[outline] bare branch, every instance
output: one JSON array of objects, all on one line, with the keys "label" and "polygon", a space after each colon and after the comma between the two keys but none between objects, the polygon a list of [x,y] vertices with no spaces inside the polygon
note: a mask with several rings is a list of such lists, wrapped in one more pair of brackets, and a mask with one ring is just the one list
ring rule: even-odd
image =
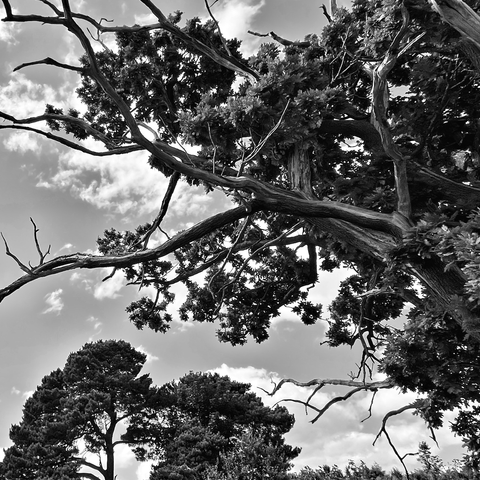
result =
[{"label": "bare branch", "polygon": [[133,145],[113,148],[109,150],[101,152],[91,150],[81,145],[55,134],[31,127],[29,127],[18,125],[0,125],[0,129],[11,129],[29,131],[36,133],[56,142],[78,151],[94,156],[108,156],[125,154],[137,151],[144,150],[143,146]]},{"label": "bare branch", "polygon": [[322,8],[324,16],[326,17],[328,22],[331,23],[332,19],[326,8],[325,4],[323,4],[318,8]]},{"label": "bare branch", "polygon": [[260,37],[270,37],[279,43],[284,46],[294,46],[302,48],[307,48],[311,46],[311,43],[307,41],[291,41],[283,38],[278,35],[272,31],[268,33],[263,34],[249,30],[248,31],[249,34]]},{"label": "bare branch", "polygon": [[39,230],[36,225],[33,219],[30,216],[30,220],[33,226],[34,232],[34,239],[38,254],[39,254],[39,264],[37,265],[43,265],[45,259],[48,254],[50,254],[51,245],[50,245],[45,253],[42,252],[38,239],[38,234]]},{"label": "bare branch", "polygon": [[213,15],[210,5],[208,4],[208,0],[205,0],[205,5],[209,14],[215,25],[224,48],[229,56],[231,57],[232,55],[229,49],[226,41],[221,31],[219,23]]},{"label": "bare branch", "polygon": [[405,458],[410,455],[414,455],[417,453],[408,453],[401,456],[395,446],[390,437],[386,428],[387,420],[392,417],[400,414],[407,410],[412,409],[421,409],[426,406],[426,400],[422,399],[417,399],[415,401],[396,410],[389,411],[382,419],[382,424],[381,428],[376,437],[373,443],[374,446],[376,442],[381,435],[384,434],[390,446],[401,463],[404,468],[408,480],[409,477],[409,473],[404,461]]},{"label": "bare branch", "polygon": [[50,57],[43,58],[45,59],[24,63],[18,66],[13,69],[14,72],[18,71],[26,67],[43,64],[50,65],[65,69],[74,71],[80,74],[85,74],[86,70],[83,68],[70,65],[59,62],[55,60]]},{"label": "bare branch", "polygon": [[307,382],[300,382],[291,378],[283,379],[275,386],[273,391],[268,394],[272,396],[280,390],[285,384],[290,383],[300,387],[308,387],[317,386],[321,388],[327,385],[337,385],[357,388],[362,387],[367,390],[387,388],[392,388],[395,384],[389,379],[376,382],[366,383],[354,380],[336,379],[313,379]]},{"label": "bare branch", "polygon": [[20,268],[22,270],[28,274],[31,274],[31,269],[21,262],[10,250],[7,242],[2,232],[1,234],[2,238],[4,242],[7,257],[8,256],[9,256],[14,259],[17,264]]}]

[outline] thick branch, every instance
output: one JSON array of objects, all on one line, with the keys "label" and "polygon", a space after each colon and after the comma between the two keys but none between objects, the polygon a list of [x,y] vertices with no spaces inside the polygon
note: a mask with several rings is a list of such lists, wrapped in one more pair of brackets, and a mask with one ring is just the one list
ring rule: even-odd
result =
[{"label": "thick branch", "polygon": [[429,0],[432,7],[442,18],[447,23],[457,30],[466,38],[475,44],[480,49],[480,16],[469,6],[461,0]]},{"label": "thick branch", "polygon": [[387,120],[387,99],[388,93],[387,76],[394,66],[397,60],[400,43],[407,32],[409,21],[409,17],[407,9],[402,4],[403,25],[393,41],[384,59],[373,71],[372,94],[372,123],[378,131],[382,140],[383,147],[386,153],[394,161],[395,179],[398,201],[397,211],[407,218],[411,217],[411,207],[406,168],[406,160],[393,140]]},{"label": "thick branch", "polygon": [[[248,211],[245,207],[238,207],[216,215],[205,220],[185,231],[178,234],[158,247],[148,250],[143,250],[119,256],[102,256],[79,253],[57,257],[30,270],[26,266],[28,273],[13,282],[8,286],[0,290],[0,302],[5,298],[23,286],[39,278],[53,275],[63,272],[78,269],[89,269],[113,267],[118,269],[161,258],[190,243],[197,240],[210,232],[247,216],[256,211],[256,206],[252,205]],[[8,250],[7,246],[7,255],[12,256]]]}]

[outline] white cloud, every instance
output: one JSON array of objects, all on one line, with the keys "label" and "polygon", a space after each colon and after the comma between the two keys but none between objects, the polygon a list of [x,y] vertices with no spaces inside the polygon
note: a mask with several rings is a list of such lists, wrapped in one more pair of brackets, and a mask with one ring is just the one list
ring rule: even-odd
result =
[{"label": "white cloud", "polygon": [[14,32],[19,28],[15,24],[2,22],[0,25],[0,41],[7,43],[11,45],[15,45],[19,42],[15,39]]},{"label": "white cloud", "polygon": [[[89,203],[100,209],[104,209],[123,214],[127,220],[130,213],[136,216],[156,212],[161,204],[168,181],[160,172],[151,168],[147,162],[148,154],[144,152],[137,152],[121,156],[97,158],[71,149],[59,156],[58,170],[49,178],[43,173],[37,184],[38,187],[70,191],[73,196]],[[171,214],[194,215],[200,215],[206,212],[208,207],[212,202],[211,196],[206,196],[201,188],[193,189],[184,182],[180,182],[177,187],[174,200],[171,205]],[[99,143],[89,139],[84,145],[93,150],[101,150]]]},{"label": "white cloud", "polygon": [[66,244],[62,246],[59,250],[57,250],[53,256],[57,256],[60,252],[67,250],[66,251],[73,249],[71,248],[74,248],[74,245],[70,243],[66,243]]},{"label": "white cloud", "polygon": [[102,280],[96,284],[93,290],[94,297],[98,300],[102,300],[106,298],[113,299],[117,298],[120,296],[118,292],[122,289],[125,283],[125,279],[123,274],[121,272],[117,272],[114,276],[104,281],[103,280],[106,277],[111,274],[111,268],[107,269],[103,269],[99,272],[102,277]]},{"label": "white cloud", "polygon": [[36,153],[40,152],[42,147],[39,141],[39,137],[32,133],[23,131],[14,131],[2,142],[7,150],[24,154],[29,151],[32,151]]},{"label": "white cloud", "polygon": [[22,393],[22,397],[25,399],[27,399],[31,397],[34,393],[34,391],[32,390],[30,391],[24,391],[26,392]]},{"label": "white cloud", "polygon": [[[314,469],[325,464],[331,466],[335,464],[344,469],[350,459],[358,462],[362,460],[369,466],[378,463],[387,471],[393,467],[402,468],[400,463],[384,437],[380,437],[375,446],[372,446],[376,433],[381,428],[381,420],[387,412],[409,403],[416,398],[413,394],[403,395],[396,390],[380,390],[377,395],[370,420],[362,422],[367,416],[371,398],[371,393],[361,393],[343,402],[336,403],[313,425],[311,421],[316,413],[310,410],[307,416],[303,405],[290,402],[279,403],[287,407],[290,413],[295,415],[296,422],[293,428],[286,436],[287,443],[303,448],[301,454],[295,461],[296,471],[307,465]],[[234,380],[251,384],[253,392],[260,396],[265,404],[271,406],[283,399],[289,399],[305,401],[312,392],[312,388],[300,388],[288,383],[271,398],[262,389],[272,392],[273,382],[277,383],[281,379],[277,373],[253,367],[233,367],[223,364],[211,372],[227,375]],[[400,454],[417,451],[419,441],[428,441],[429,433],[423,421],[418,417],[410,415],[412,411],[407,411],[401,415],[392,417],[387,424],[388,431]],[[436,432],[441,448],[439,455],[443,457],[455,448],[459,448],[460,443],[448,429],[448,424],[455,414],[445,417],[445,427]],[[312,404],[321,408],[333,397],[348,392],[346,388],[335,387],[334,391],[320,391],[314,397]],[[418,468],[416,457],[407,457],[407,463],[410,468]]]},{"label": "white cloud", "polygon": [[94,337],[98,336],[102,332],[102,328],[103,324],[98,318],[94,316],[89,316],[86,321],[93,324],[93,328],[95,333],[90,337],[89,338],[89,342],[92,342]]},{"label": "white cloud", "polygon": [[16,395],[20,395],[21,391],[19,390],[14,386],[13,386],[11,390],[11,394]]},{"label": "white cloud", "polygon": [[150,473],[152,465],[153,465],[153,461],[147,461],[141,463],[136,470],[136,476],[137,480],[148,480],[150,477]]},{"label": "white cloud", "polygon": [[63,292],[63,289],[58,289],[50,293],[45,296],[45,303],[49,306],[42,312],[43,314],[50,313],[56,313],[57,315],[60,313],[64,306],[63,300],[62,300],[61,296]]},{"label": "white cloud", "polygon": [[4,111],[13,116],[19,118],[38,115],[44,112],[46,103],[53,104],[57,104],[60,102],[59,91],[46,84],[35,83],[27,78],[23,73],[13,73],[10,80],[0,91],[0,110]]},{"label": "white cloud", "polygon": [[146,355],[146,362],[147,364],[159,360],[159,357],[155,356],[155,355],[148,352],[143,345],[141,345],[135,349]]},{"label": "white cloud", "polygon": [[242,40],[241,51],[247,56],[251,55],[256,49],[261,42],[258,38],[248,34],[248,30],[250,29],[256,15],[260,13],[265,4],[265,0],[235,0],[226,2],[218,2],[212,10],[212,12],[219,24],[223,35],[227,38],[237,38]]},{"label": "white cloud", "polygon": [[129,446],[124,444],[118,444],[115,448],[115,466],[119,469],[126,468],[136,463],[135,455],[134,454]]}]

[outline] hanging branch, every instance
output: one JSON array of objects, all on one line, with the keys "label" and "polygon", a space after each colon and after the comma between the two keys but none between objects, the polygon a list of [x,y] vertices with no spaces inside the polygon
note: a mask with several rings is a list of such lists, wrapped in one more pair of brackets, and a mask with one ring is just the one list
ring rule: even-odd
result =
[{"label": "hanging branch", "polygon": [[178,181],[180,179],[180,175],[178,172],[174,172],[170,178],[168,186],[161,205],[160,210],[152,225],[141,241],[138,243],[144,243],[143,248],[146,249],[151,236],[160,225],[167,212]]},{"label": "hanging branch", "polygon": [[407,479],[409,479],[409,473],[404,461],[405,458],[410,455],[416,455],[416,453],[408,453],[401,456],[395,446],[391,439],[386,427],[387,422],[389,418],[400,414],[407,410],[412,409],[421,409],[426,406],[426,400],[422,399],[417,399],[417,400],[396,410],[389,411],[382,419],[382,425],[380,430],[374,440],[373,445],[374,445],[381,435],[384,434],[390,446],[401,463],[405,471]]}]

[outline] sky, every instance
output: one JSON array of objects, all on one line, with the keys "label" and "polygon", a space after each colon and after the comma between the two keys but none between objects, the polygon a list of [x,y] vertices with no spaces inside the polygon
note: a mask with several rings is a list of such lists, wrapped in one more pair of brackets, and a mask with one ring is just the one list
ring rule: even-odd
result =
[{"label": "sky", "polygon": [[[20,421],[23,403],[47,374],[64,365],[69,354],[80,349],[86,342],[121,338],[147,354],[145,370],[157,385],[179,378],[190,371],[214,371],[251,384],[253,390],[270,406],[284,398],[306,399],[309,392],[289,385],[273,397],[267,397],[261,389],[271,390],[273,382],[286,377],[304,381],[316,378],[347,378],[359,359],[358,350],[332,349],[323,344],[326,322],[306,327],[287,309],[272,324],[269,339],[260,345],[252,342],[240,347],[219,343],[215,335],[216,325],[190,325],[176,320],[166,335],[137,330],[128,320],[125,307],[139,296],[137,288],[126,286],[120,274],[102,283],[108,271],[75,271],[33,282],[0,303],[0,449],[10,446],[8,432],[11,425]],[[155,217],[166,189],[166,180],[147,165],[148,154],[138,153],[120,157],[97,158],[70,151],[37,136],[11,130],[0,130],[0,228],[12,252],[25,262],[38,263],[38,255],[33,238],[32,218],[39,229],[38,238],[45,251],[51,245],[51,256],[77,252],[95,252],[97,238],[106,229],[131,230]],[[47,103],[62,107],[81,107],[73,95],[79,79],[72,73],[40,65],[13,73],[13,68],[21,63],[48,57],[74,64],[81,53],[79,43],[60,27],[35,24],[12,25],[0,23],[0,109],[19,118],[41,114]],[[384,414],[411,402],[415,397],[391,390],[378,392],[371,417],[367,419],[371,396],[362,394],[334,406],[315,425],[298,404],[284,403],[297,420],[287,438],[289,444],[303,448],[295,463],[296,470],[308,465],[313,468],[326,464],[344,467],[350,459],[371,465],[375,462],[387,470],[400,466],[384,437],[372,445]],[[248,29],[263,33],[273,31],[288,39],[302,39],[307,33],[320,33],[325,21],[319,3],[313,0],[219,0],[212,9],[225,36],[243,39],[243,53],[250,55],[262,40],[247,34]],[[417,451],[419,441],[428,441],[434,453],[448,461],[462,456],[459,439],[452,436],[446,428],[437,432],[438,448],[429,438],[424,423],[407,412],[390,420],[389,432],[401,454]],[[225,204],[219,195],[208,196],[181,183],[163,226],[171,233],[183,229],[212,214]],[[152,22],[147,10],[139,0],[74,0],[71,7],[97,19],[106,18],[119,25]],[[150,465],[137,463],[131,453],[124,449],[117,453],[117,479],[147,480]],[[323,303],[326,313],[340,281],[349,274],[343,271],[332,274],[322,274],[313,292],[314,301]],[[203,0],[156,0],[156,5],[166,14],[178,9],[184,12],[184,18],[207,16]],[[22,274],[12,259],[4,255],[0,244],[0,288],[5,286]],[[49,13],[41,1],[11,0],[12,7],[19,13]],[[347,392],[336,386],[316,394],[316,405],[323,406],[330,398]],[[413,468],[419,466],[414,457],[407,457],[408,464]],[[185,293],[178,287],[177,296],[180,300]]]}]

